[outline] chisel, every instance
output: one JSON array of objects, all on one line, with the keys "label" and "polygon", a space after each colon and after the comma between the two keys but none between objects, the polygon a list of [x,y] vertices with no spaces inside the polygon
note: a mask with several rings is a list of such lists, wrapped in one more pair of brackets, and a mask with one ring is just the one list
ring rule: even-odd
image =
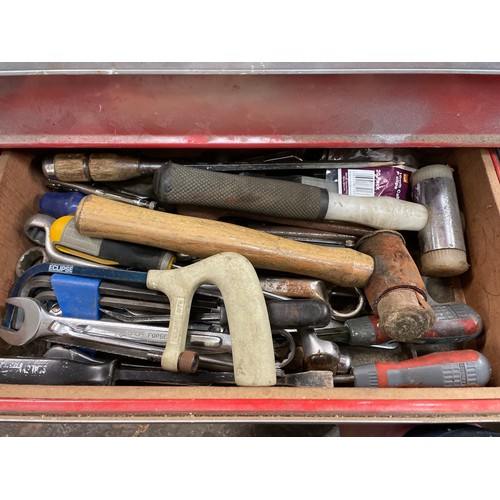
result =
[{"label": "chisel", "polygon": [[[89,182],[93,181],[102,182],[124,181],[154,174],[167,160],[160,158],[156,159],[142,158],[135,156],[110,153],[61,153],[51,157],[45,158],[42,163],[42,169],[45,176],[49,179],[56,179],[69,182]],[[210,163],[200,162],[192,163],[182,162],[190,166],[203,169],[218,171],[232,171],[239,172],[243,171],[298,170],[325,170],[331,168],[332,163],[325,161],[316,161],[310,162],[299,160],[294,162],[284,162],[254,161],[250,162]],[[396,164],[392,161],[375,161],[371,162],[356,163],[356,165],[375,167],[392,166]],[[351,162],[344,163],[334,162],[335,167],[342,165],[351,166]]]}]

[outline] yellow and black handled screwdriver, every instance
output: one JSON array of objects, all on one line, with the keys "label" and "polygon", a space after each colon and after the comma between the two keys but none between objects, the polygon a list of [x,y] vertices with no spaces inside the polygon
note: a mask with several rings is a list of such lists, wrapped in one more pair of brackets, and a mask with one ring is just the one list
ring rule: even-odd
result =
[{"label": "yellow and black handled screwdriver", "polygon": [[74,216],[63,216],[53,222],[50,229],[50,239],[59,251],[102,264],[111,266],[115,265],[145,271],[154,269],[161,270],[171,269],[176,259],[175,253],[150,246],[85,236],[79,233],[75,226]]}]

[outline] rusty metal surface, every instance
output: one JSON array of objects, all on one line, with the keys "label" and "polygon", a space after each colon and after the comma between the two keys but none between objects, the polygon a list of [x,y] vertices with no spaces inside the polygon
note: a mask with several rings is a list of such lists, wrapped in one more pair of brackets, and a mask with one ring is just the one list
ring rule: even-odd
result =
[{"label": "rusty metal surface", "polygon": [[456,74],[366,74],[204,75],[52,75],[0,76],[0,147],[108,147],[254,147],[433,146],[448,147],[471,146],[497,146],[500,142],[500,75]]},{"label": "rusty metal surface", "polygon": [[432,326],[436,320],[435,313],[426,301],[426,293],[425,286],[417,266],[407,249],[403,238],[397,231],[381,230],[360,239],[356,246],[358,250],[373,257],[374,261],[374,270],[370,279],[364,290],[366,298],[372,308],[379,315],[379,328],[391,338],[399,342],[411,342],[418,338]]},{"label": "rusty metal surface", "polygon": [[381,230],[361,238],[356,245],[356,249],[373,257],[375,264],[375,269],[364,291],[366,297],[372,308],[376,308],[379,301],[390,291],[404,288],[413,290],[421,294],[423,298],[426,298],[425,284],[413,259],[406,248],[403,237],[395,231]]}]

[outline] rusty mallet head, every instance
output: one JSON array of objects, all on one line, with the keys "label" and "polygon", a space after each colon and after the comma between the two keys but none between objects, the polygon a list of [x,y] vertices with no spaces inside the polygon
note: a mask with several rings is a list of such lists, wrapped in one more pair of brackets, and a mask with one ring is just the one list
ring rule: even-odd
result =
[{"label": "rusty mallet head", "polygon": [[357,249],[373,257],[374,261],[374,271],[364,290],[367,300],[374,311],[379,317],[379,328],[394,340],[401,342],[409,342],[418,338],[426,331],[430,329],[436,320],[435,313],[427,302],[425,286],[416,264],[406,248],[404,239],[398,232],[387,230],[379,230],[361,238],[357,244]]}]

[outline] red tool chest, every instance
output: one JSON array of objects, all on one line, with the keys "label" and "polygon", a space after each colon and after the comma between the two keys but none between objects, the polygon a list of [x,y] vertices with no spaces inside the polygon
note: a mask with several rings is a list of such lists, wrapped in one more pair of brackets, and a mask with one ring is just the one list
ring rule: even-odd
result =
[{"label": "red tool chest", "polygon": [[177,71],[129,72],[95,70],[92,74],[40,74],[36,71],[3,73],[0,77],[0,190],[2,266],[0,280],[0,313],[15,277],[13,272],[18,256],[31,245],[22,236],[23,221],[34,212],[33,199],[43,191],[41,171],[32,160],[45,151],[65,149],[79,151],[97,148],[147,150],[227,148],[245,149],[370,147],[443,148],[457,176],[461,208],[465,216],[466,238],[470,270],[461,277],[458,293],[484,317],[484,332],[476,347],[489,358],[494,373],[488,387],[459,389],[256,388],[236,387],[57,387],[0,385],[0,419],[31,420],[249,421],[380,422],[500,422],[500,340],[496,332],[500,319],[500,191],[498,162],[491,150],[500,144],[500,74],[480,74],[470,71],[443,74],[330,71],[242,74],[241,70],[226,73],[204,74]]}]

